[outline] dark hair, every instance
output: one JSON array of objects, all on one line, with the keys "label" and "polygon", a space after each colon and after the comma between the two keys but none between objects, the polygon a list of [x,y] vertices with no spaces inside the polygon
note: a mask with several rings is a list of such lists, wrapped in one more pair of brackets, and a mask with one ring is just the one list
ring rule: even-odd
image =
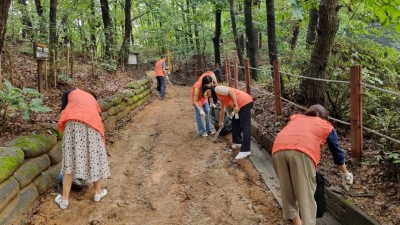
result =
[{"label": "dark hair", "polygon": [[163,54],[162,53],[161,58],[166,58],[166,56],[167,55]]},{"label": "dark hair", "polygon": [[202,87],[202,96],[204,96],[204,94],[206,91],[211,90],[211,96],[213,100],[213,101],[215,104],[218,100],[215,90],[215,86],[211,85],[205,85],[203,86]]},{"label": "dark hair", "polygon": [[207,85],[211,85],[212,84],[212,80],[211,76],[207,75],[208,76],[204,76],[201,82],[202,83],[202,87],[203,87]]},{"label": "dark hair", "polygon": [[326,109],[321,105],[317,104],[310,106],[308,110],[303,114],[309,116],[319,117],[326,120],[328,119],[328,113]]}]

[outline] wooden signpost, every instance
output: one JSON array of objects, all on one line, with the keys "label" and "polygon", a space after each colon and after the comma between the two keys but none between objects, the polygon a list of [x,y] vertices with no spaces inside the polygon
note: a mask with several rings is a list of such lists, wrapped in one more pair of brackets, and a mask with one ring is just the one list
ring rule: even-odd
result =
[{"label": "wooden signpost", "polygon": [[[43,93],[43,83],[44,85],[43,76],[43,64],[44,66],[47,61],[49,56],[49,50],[46,44],[36,44],[35,49],[35,57],[37,61],[38,81],[38,91],[39,93]],[[46,75],[47,77],[47,72]]]}]

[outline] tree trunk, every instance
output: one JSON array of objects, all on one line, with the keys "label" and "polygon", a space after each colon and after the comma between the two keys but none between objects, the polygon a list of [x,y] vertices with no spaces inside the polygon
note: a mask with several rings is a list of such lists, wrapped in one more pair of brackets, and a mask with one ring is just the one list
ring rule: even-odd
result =
[{"label": "tree trunk", "polygon": [[[97,23],[95,17],[96,17],[95,10],[95,4],[94,0],[91,0],[90,11],[91,9],[91,19],[89,20],[90,32],[90,39],[91,41],[90,46],[91,50],[96,49],[95,48],[96,44],[96,33]],[[91,52],[93,51],[89,51]]]},{"label": "tree trunk", "polygon": [[35,5],[37,13],[39,17],[39,21],[40,31],[37,33],[41,33],[45,34],[47,33],[46,26],[46,21],[43,15],[43,13],[44,11],[40,0],[35,0]]},{"label": "tree trunk", "polygon": [[53,78],[56,76],[54,73],[56,66],[56,60],[52,60],[57,58],[57,46],[58,38],[56,28],[57,30],[57,4],[58,6],[57,0],[52,0],[50,1],[49,26],[49,46],[51,51],[50,52],[50,73],[52,74]]},{"label": "tree trunk", "polygon": [[310,46],[312,46],[314,44],[316,36],[316,31],[318,22],[319,14],[318,9],[314,8],[309,10],[309,21],[307,34],[306,39],[306,43]]},{"label": "tree trunk", "polygon": [[[339,6],[338,5],[338,0],[321,0],[319,10],[319,15],[318,34],[315,46],[313,50],[309,64],[305,72],[305,75],[312,78],[317,78],[326,79],[326,70],[331,50],[339,24],[338,15]],[[303,102],[307,105],[319,104],[324,105],[325,101],[325,82],[306,79],[303,79],[300,88],[303,90],[299,100],[308,100]]]},{"label": "tree trunk", "polygon": [[0,55],[2,55],[3,46],[5,38],[6,29],[8,14],[9,9],[11,4],[11,0],[2,0],[0,3]]},{"label": "tree trunk", "polygon": [[[201,53],[200,55],[201,50],[199,36],[200,36],[199,33],[198,25],[195,21],[194,23],[194,37],[196,49],[197,69],[198,68],[199,70],[202,66],[201,63],[202,65]],[[192,11],[193,15],[196,15],[196,8],[195,4],[192,4]]]},{"label": "tree trunk", "polygon": [[215,60],[215,65],[221,65],[221,60],[220,45],[221,27],[221,10],[217,8],[215,12],[215,35],[213,39],[214,50]]},{"label": "tree trunk", "polygon": [[27,1],[25,0],[19,0],[19,2],[21,5],[21,15],[22,25],[24,26],[22,29],[22,38],[26,38],[31,36],[32,23],[29,17],[29,15],[27,9]]},{"label": "tree trunk", "polygon": [[243,55],[242,46],[241,46],[237,31],[236,20],[234,9],[234,0],[229,0],[230,4],[230,11],[232,27],[232,30],[234,38],[235,46],[236,44],[237,53],[240,65],[243,66],[244,66],[244,59]]},{"label": "tree trunk", "polygon": [[[252,6],[253,0],[244,0],[244,4],[245,26],[245,30],[248,41],[248,54],[251,67],[256,68],[258,68],[258,43],[256,34],[253,23],[252,12]],[[251,71],[251,75],[252,79],[256,80],[258,79],[257,70],[253,69]]]},{"label": "tree trunk", "polygon": [[123,62],[127,63],[128,61],[129,52],[130,48],[130,38],[132,31],[131,11],[131,0],[125,0],[125,10],[124,8],[125,16],[125,33],[123,42],[121,47],[121,51],[122,55],[121,56],[121,62]]},{"label": "tree trunk", "polygon": [[110,15],[109,6],[108,0],[100,0],[101,5],[102,17],[104,26],[105,38],[105,58],[107,59],[111,59],[112,57],[112,49],[114,45],[113,39],[112,28],[112,23]]},{"label": "tree trunk", "polygon": [[267,24],[267,28],[268,44],[269,54],[270,64],[273,65],[273,62],[277,60],[278,58],[278,52],[276,39],[275,24],[275,15],[274,4],[274,0],[266,0],[266,4]]},{"label": "tree trunk", "polygon": [[291,49],[292,53],[296,47],[298,39],[299,31],[300,31],[299,27],[300,29],[301,20],[297,20],[295,21],[294,22],[293,31],[293,35],[290,43]]}]

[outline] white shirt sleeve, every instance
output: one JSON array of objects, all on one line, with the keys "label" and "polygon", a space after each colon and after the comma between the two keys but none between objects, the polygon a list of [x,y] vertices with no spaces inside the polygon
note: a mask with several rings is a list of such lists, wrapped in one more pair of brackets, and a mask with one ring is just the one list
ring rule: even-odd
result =
[{"label": "white shirt sleeve", "polygon": [[214,90],[215,90],[216,93],[222,95],[227,96],[229,91],[229,87],[223,86],[216,86]]}]

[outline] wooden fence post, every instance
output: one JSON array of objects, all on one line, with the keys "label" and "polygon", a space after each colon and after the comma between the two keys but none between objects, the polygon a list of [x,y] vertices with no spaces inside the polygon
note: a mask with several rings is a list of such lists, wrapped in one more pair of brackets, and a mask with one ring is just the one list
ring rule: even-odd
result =
[{"label": "wooden fence post", "polygon": [[244,66],[245,77],[246,83],[246,92],[250,95],[251,95],[251,91],[250,84],[251,79],[250,75],[249,60],[247,59],[245,59]]},{"label": "wooden fence post", "polygon": [[275,100],[275,107],[276,115],[281,115],[282,113],[281,95],[281,91],[280,74],[279,61],[274,61],[273,64],[274,82],[274,88],[275,94],[274,92]]},{"label": "wooden fence post", "polygon": [[238,60],[236,57],[234,60],[234,88],[238,89]]},{"label": "wooden fence post", "polygon": [[350,67],[350,96],[351,118],[351,153],[352,161],[356,163],[360,161],[362,154],[363,143],[362,124],[363,124],[362,117],[362,106],[361,83],[362,79],[361,66],[359,65],[355,65]]}]

